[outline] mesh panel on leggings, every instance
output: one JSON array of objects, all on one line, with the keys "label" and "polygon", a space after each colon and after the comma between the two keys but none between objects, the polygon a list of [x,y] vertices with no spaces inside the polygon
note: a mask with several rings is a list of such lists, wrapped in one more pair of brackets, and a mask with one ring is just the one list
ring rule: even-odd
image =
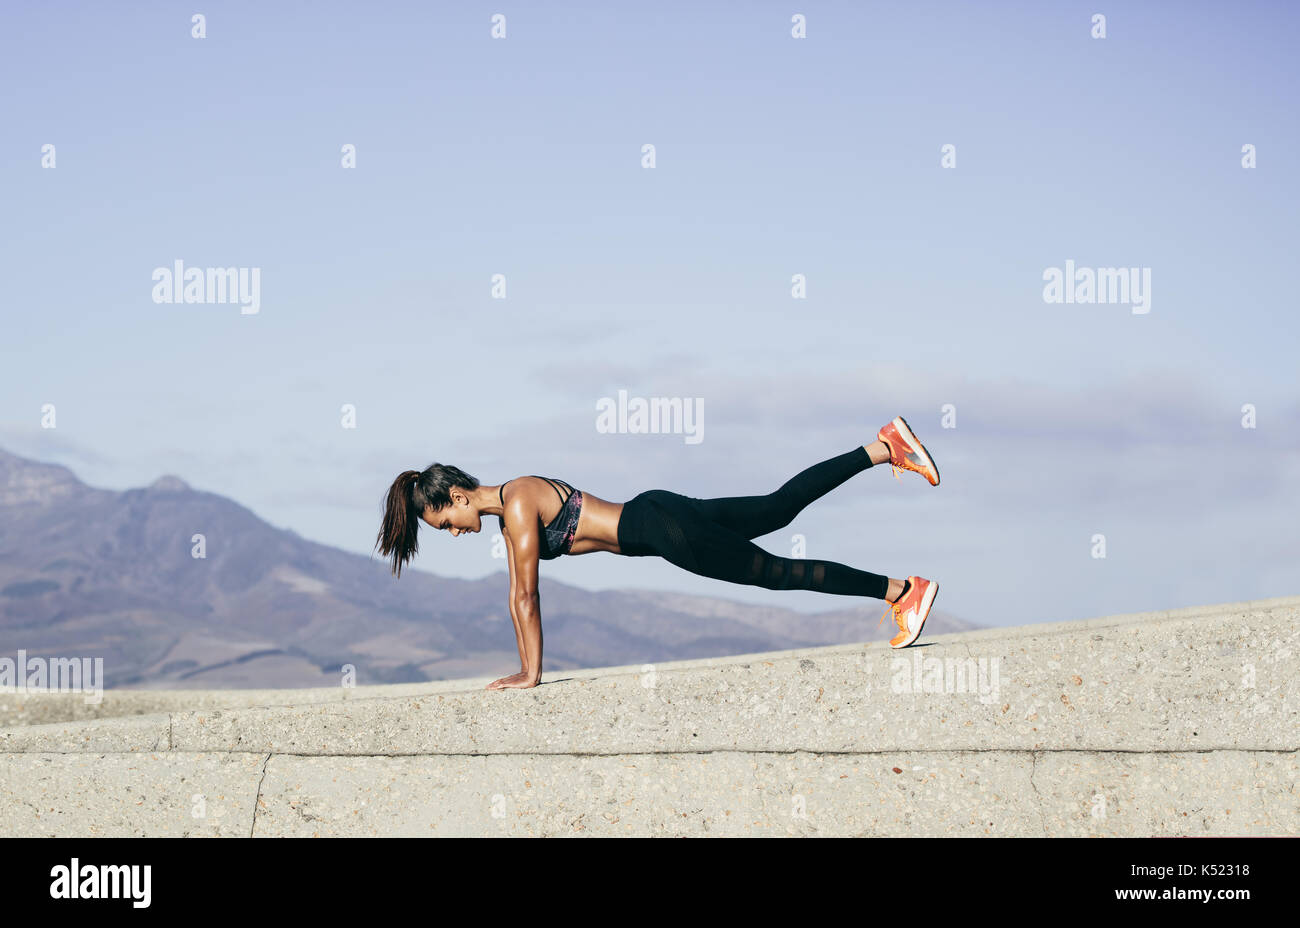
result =
[{"label": "mesh panel on leggings", "polygon": [[825,562],[813,562],[810,578],[806,576],[808,563],[801,559],[785,558],[759,551],[754,553],[745,581],[746,583],[776,590],[801,589],[820,591],[824,589],[825,575]]},{"label": "mesh panel on leggings", "polygon": [[688,542],[677,519],[670,513],[663,511],[659,506],[655,506],[654,511],[662,527],[669,542],[682,559],[689,565],[686,569],[698,570],[698,565],[692,547]]}]

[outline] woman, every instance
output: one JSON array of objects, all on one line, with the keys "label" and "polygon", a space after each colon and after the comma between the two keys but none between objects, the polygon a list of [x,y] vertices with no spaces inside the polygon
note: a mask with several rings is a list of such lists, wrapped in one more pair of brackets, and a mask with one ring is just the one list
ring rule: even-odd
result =
[{"label": "woman", "polygon": [[937,467],[901,416],[879,429],[875,441],[807,468],[770,495],[699,499],[660,489],[649,490],[620,505],[577,490],[562,481],[534,475],[515,478],[502,485],[481,486],[477,479],[450,465],[433,464],[423,471],[403,471],[388,490],[377,546],[390,559],[395,576],[418,550],[417,519],[457,536],[481,531],[481,516],[496,515],[507,547],[510,579],[510,606],[522,671],[490,683],[488,689],[530,688],[541,682],[542,638],[538,584],[538,560],[603,551],[635,557],[655,555],[702,576],[771,589],[806,589],[835,594],[880,598],[891,604],[880,620],[891,613],[900,631],[890,642],[895,649],[910,645],[919,634],[937,594],[937,583],[914,575],[901,581],[825,560],[787,558],[768,553],[750,540],[787,526],[804,507],[864,469],[889,461],[896,479],[903,469],[918,472],[934,486],[940,484]]}]

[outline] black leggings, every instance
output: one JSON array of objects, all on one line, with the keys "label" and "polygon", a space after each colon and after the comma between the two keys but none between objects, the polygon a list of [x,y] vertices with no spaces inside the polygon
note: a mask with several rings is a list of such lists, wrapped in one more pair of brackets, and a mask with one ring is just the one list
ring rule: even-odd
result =
[{"label": "black leggings", "polygon": [[781,557],[759,547],[750,540],[789,525],[797,514],[815,500],[872,465],[864,446],[809,467],[769,495],[707,499],[692,498],[663,489],[646,490],[624,504],[616,532],[621,553],[628,556],[658,556],[691,572],[712,578],[770,589],[804,589],[834,594],[886,598],[889,578],[831,561]]}]

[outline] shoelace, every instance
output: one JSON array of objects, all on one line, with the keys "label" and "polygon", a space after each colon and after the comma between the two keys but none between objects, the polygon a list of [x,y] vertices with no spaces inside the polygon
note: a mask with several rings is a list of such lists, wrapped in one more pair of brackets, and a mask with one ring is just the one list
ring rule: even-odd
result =
[{"label": "shoelace", "polygon": [[[904,612],[899,602],[890,603],[878,622],[878,626],[883,623],[885,617],[892,612],[894,615],[894,621],[900,630],[906,632],[907,628],[904,617]],[[899,597],[901,602],[902,596]]]},{"label": "shoelace", "polygon": [[901,473],[904,468],[900,467],[894,463],[895,458],[892,445],[888,441],[884,441],[890,453],[890,464],[894,478],[900,480],[901,480]]}]

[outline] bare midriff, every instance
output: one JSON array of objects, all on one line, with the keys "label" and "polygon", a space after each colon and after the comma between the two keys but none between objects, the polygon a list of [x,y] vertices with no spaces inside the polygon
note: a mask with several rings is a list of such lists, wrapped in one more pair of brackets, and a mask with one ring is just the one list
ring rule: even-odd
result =
[{"label": "bare midriff", "polygon": [[584,491],[582,508],[573,542],[568,553],[573,556],[602,550],[621,554],[617,541],[617,528],[624,504],[606,501]]}]

